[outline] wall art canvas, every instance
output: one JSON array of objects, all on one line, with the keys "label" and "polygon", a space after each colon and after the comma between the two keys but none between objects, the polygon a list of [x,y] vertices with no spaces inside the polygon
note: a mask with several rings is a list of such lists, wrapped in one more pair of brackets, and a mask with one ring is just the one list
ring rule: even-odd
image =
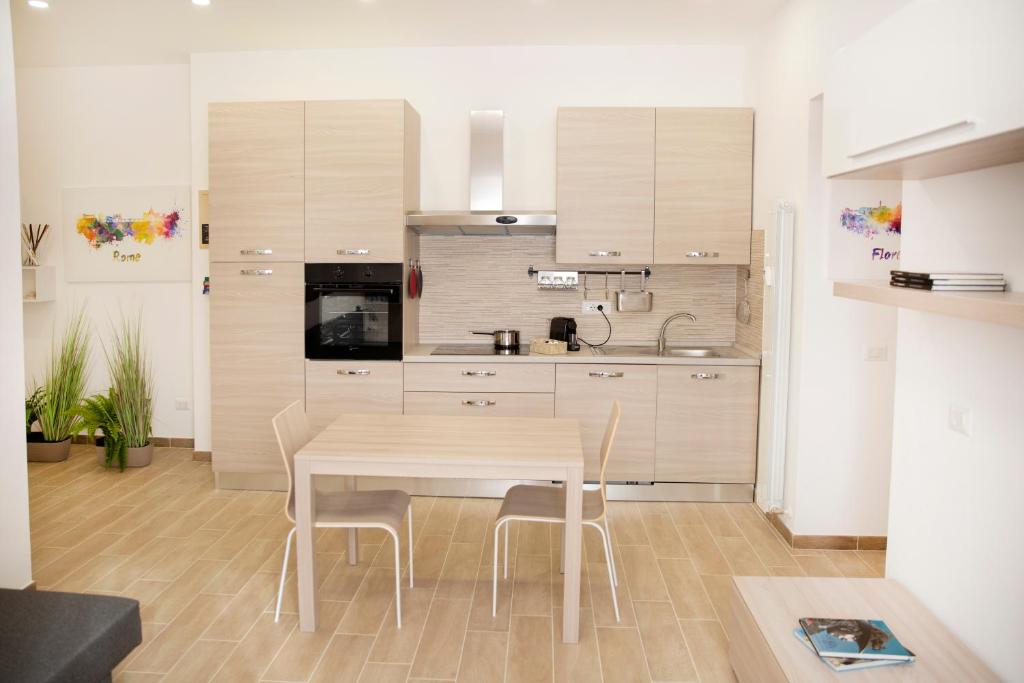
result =
[{"label": "wall art canvas", "polygon": [[190,277],[190,212],[189,187],[66,188],[63,193],[62,224],[65,277],[69,282],[127,282],[188,281]]},{"label": "wall art canvas", "polygon": [[888,279],[890,270],[899,268],[902,225],[901,183],[897,181],[838,180],[829,183],[828,223],[829,255],[829,277],[834,280],[867,279]]}]

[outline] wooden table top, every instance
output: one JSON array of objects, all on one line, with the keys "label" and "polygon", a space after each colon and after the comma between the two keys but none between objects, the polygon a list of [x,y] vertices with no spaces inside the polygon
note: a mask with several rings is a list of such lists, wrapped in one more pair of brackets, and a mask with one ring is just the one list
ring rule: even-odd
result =
[{"label": "wooden table top", "polygon": [[334,462],[385,461],[398,464],[531,466],[584,467],[579,422],[574,419],[502,417],[364,414],[343,414],[297,453],[296,458],[328,459]]},{"label": "wooden table top", "polygon": [[[998,681],[998,677],[900,583],[890,579],[868,579],[741,576],[733,579],[738,595],[749,611],[786,678],[791,681],[811,681],[834,680],[870,683],[881,681]],[[822,617],[884,620],[901,642],[917,656],[913,664],[866,669],[839,674],[832,671],[793,636],[801,617]]]}]

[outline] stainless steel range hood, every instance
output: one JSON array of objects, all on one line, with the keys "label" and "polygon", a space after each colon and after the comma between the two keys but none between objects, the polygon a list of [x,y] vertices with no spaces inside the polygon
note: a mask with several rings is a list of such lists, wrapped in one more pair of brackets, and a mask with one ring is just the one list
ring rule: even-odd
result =
[{"label": "stainless steel range hood", "polygon": [[503,112],[499,110],[471,111],[470,206],[468,211],[430,211],[409,213],[406,218],[406,225],[420,235],[479,236],[551,235],[555,232],[556,216],[554,211],[509,211],[503,209]]}]

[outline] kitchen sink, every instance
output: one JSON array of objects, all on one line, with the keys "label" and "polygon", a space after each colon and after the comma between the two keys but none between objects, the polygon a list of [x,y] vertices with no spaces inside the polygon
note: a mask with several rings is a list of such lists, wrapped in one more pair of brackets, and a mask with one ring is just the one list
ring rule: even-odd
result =
[{"label": "kitchen sink", "polygon": [[687,357],[708,357],[710,358],[719,357],[719,353],[711,349],[699,348],[675,348],[669,347],[660,355],[665,355]]},{"label": "kitchen sink", "polygon": [[712,349],[704,348],[680,347],[668,347],[660,354],[656,346],[604,346],[602,347],[595,347],[591,350],[595,356],[670,356],[704,358],[713,358],[721,356],[718,352]]}]

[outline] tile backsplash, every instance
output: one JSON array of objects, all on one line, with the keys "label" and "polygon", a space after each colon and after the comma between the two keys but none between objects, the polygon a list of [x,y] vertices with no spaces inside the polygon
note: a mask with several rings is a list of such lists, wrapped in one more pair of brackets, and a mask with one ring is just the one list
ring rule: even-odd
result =
[{"label": "tile backsplash", "polygon": [[[527,267],[564,270],[605,269],[597,265],[555,265],[555,238],[546,236],[491,237],[450,237],[424,236],[420,238],[420,257],[426,285],[420,302],[420,339],[421,343],[488,342],[486,337],[470,334],[468,330],[520,329],[523,344],[536,337],[547,337],[552,316],[576,317],[581,338],[600,343],[607,335],[607,325],[600,314],[582,314],[583,282],[577,291],[538,291],[535,277],[527,276]],[[672,313],[685,311],[697,316],[696,324],[684,319],[674,322],[667,337],[674,344],[732,344],[735,340],[737,266],[653,266],[647,288],[653,292],[653,311],[642,313],[607,312],[613,328],[610,343],[653,343],[657,338],[661,323]],[[593,290],[588,299],[603,299],[604,276],[589,276],[587,284]],[[608,276],[608,299],[619,289],[619,275]],[[639,275],[626,278],[627,289],[639,289]],[[636,271],[643,263],[626,268]]]}]

